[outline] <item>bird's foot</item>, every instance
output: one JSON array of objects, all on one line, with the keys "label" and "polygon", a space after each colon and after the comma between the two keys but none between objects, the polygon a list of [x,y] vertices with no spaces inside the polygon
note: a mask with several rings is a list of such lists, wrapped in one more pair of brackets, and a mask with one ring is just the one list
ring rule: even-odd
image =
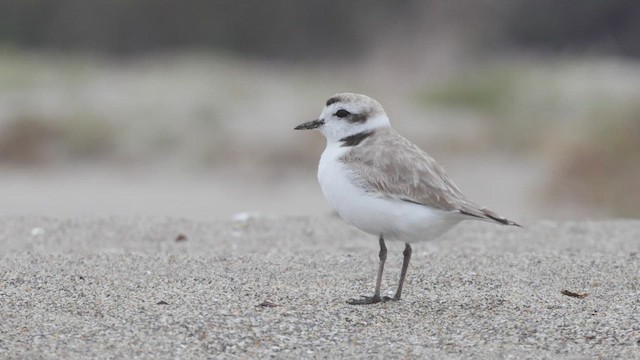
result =
[{"label": "bird's foot", "polygon": [[395,296],[393,297],[385,296],[382,298],[383,302],[392,301],[399,301],[400,299],[395,297]]},{"label": "bird's foot", "polygon": [[350,299],[346,302],[351,305],[367,305],[390,301],[396,301],[396,299],[388,296],[380,297],[379,295],[375,295],[373,296],[363,296],[362,295],[360,299]]},{"label": "bird's foot", "polygon": [[347,303],[351,305],[366,305],[378,303],[383,301],[381,297],[379,295],[375,295],[373,296],[363,296],[362,295],[360,299],[353,299],[353,298],[348,300]]}]

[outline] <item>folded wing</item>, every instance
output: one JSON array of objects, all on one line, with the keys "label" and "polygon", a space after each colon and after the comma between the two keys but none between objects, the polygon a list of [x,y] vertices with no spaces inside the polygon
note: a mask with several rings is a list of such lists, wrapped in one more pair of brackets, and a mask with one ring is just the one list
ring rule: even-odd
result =
[{"label": "folded wing", "polygon": [[353,181],[362,187],[368,192],[376,196],[410,202],[446,211],[456,212],[483,220],[492,221],[507,225],[518,225],[498,215],[494,212],[478,205],[466,197],[452,181],[441,166],[425,152],[390,128],[378,129],[377,131],[357,146],[353,146],[342,159],[353,171]]}]

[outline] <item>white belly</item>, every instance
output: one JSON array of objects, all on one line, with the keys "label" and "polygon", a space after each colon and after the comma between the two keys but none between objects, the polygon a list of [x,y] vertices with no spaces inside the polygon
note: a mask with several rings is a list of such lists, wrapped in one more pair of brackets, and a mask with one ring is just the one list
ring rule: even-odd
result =
[{"label": "white belly", "polygon": [[345,221],[368,233],[378,236],[383,235],[385,239],[411,242],[433,240],[463,219],[451,213],[404,201],[380,197],[367,193],[352,182],[350,170],[338,160],[349,148],[342,148],[338,145],[329,145],[322,154],[318,170],[318,179],[323,192],[330,204]]}]

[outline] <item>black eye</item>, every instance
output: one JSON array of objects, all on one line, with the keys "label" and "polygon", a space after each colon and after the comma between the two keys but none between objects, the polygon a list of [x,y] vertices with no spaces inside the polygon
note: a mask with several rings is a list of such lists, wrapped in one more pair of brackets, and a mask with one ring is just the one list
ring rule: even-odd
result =
[{"label": "black eye", "polygon": [[339,109],[335,114],[335,116],[340,117],[338,118],[343,118],[348,116],[352,114],[348,111],[343,109]]}]

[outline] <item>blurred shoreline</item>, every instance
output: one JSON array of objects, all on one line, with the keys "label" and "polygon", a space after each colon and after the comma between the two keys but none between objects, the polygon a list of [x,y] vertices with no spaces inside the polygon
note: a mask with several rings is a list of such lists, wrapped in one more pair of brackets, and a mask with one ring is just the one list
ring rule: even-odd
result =
[{"label": "blurred shoreline", "polygon": [[[322,194],[316,179],[316,169],[311,167],[279,173],[253,167],[225,167],[214,170],[182,171],[172,168],[147,167],[143,168],[92,167],[85,166],[37,169],[0,168],[0,186],[4,193],[0,211],[0,216],[39,215],[54,217],[119,216],[143,216],[188,218],[197,220],[230,219],[241,213],[250,213],[259,216],[314,216],[327,214],[332,211]],[[439,160],[461,189],[474,200],[503,214],[522,219],[586,219],[603,218],[601,214],[579,208],[557,208],[540,201],[538,195],[545,176],[543,164],[531,161],[523,162],[518,158],[495,154],[491,156],[454,156]]]}]

